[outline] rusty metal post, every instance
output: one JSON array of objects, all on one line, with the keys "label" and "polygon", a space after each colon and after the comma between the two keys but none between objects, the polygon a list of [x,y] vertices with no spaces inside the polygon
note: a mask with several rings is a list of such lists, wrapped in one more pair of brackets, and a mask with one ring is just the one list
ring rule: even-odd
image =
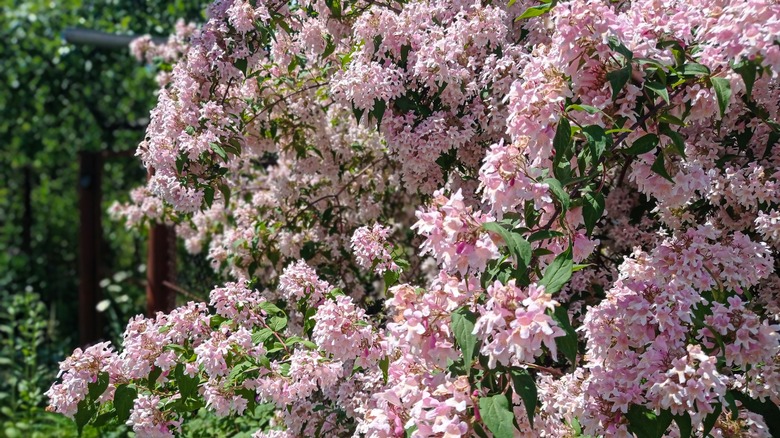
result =
[{"label": "rusty metal post", "polygon": [[89,345],[101,339],[101,321],[96,306],[100,298],[99,278],[100,272],[100,251],[102,235],[101,218],[102,214],[101,201],[102,162],[100,153],[83,151],[79,153],[80,168],[78,184],[80,218],[79,241],[79,339],[82,346]]},{"label": "rusty metal post", "polygon": [[147,306],[147,316],[153,316],[158,312],[167,312],[175,308],[175,295],[165,284],[173,279],[175,240],[174,230],[170,227],[165,225],[152,225],[149,231],[147,270],[147,286],[146,290]]},{"label": "rusty metal post", "polygon": [[[162,224],[155,224],[150,227],[149,233],[147,267],[147,285],[146,289],[147,307],[147,316],[153,316],[158,312],[167,312],[175,308],[175,292],[165,284],[174,283],[176,244],[175,232],[173,227]],[[151,177],[152,171],[148,175]]]}]

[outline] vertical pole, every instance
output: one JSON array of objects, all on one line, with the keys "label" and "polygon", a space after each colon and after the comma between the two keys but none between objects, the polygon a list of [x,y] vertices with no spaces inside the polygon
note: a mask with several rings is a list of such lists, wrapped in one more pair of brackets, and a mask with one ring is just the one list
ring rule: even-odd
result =
[{"label": "vertical pole", "polygon": [[80,345],[85,346],[91,344],[100,339],[100,321],[96,306],[100,298],[99,281],[99,270],[100,250],[102,234],[101,221],[101,187],[102,161],[99,153],[83,151],[79,153],[80,167],[78,186],[79,196],[80,223],[79,236],[79,333]]},{"label": "vertical pole", "polygon": [[[173,282],[175,266],[175,254],[176,246],[174,228],[163,224],[155,224],[150,227],[149,234],[147,268],[147,285],[146,289],[147,307],[147,316],[153,317],[157,312],[167,312],[175,308],[175,293],[163,283],[167,281]],[[152,172],[148,174],[151,178]]]}]

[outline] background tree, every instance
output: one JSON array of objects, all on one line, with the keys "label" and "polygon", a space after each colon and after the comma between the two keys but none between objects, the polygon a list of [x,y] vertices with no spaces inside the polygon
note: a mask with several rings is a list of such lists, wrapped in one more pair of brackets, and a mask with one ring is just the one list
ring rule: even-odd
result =
[{"label": "background tree", "polygon": [[[129,188],[143,182],[147,173],[132,156],[144,130],[149,110],[155,102],[154,74],[133,58],[128,50],[108,50],[68,44],[61,35],[67,27],[78,27],[120,34],[171,34],[177,19],[200,21],[203,17],[202,2],[194,0],[162,2],[139,0],[87,1],[0,0],[0,66],[0,206],[0,297],[4,306],[0,376],[0,420],[4,421],[0,435],[11,436],[34,423],[34,415],[42,413],[43,391],[35,387],[56,373],[56,361],[76,343],[78,231],[78,155],[80,151],[128,151],[128,156],[106,160],[103,172],[103,211],[116,199],[124,198]],[[143,274],[137,270],[145,258],[144,236],[127,233],[122,224],[104,220],[103,275],[110,278],[102,283],[111,299],[120,298],[108,311],[106,337],[119,335],[129,315],[143,311]],[[36,292],[48,307],[48,313],[32,291]]]}]

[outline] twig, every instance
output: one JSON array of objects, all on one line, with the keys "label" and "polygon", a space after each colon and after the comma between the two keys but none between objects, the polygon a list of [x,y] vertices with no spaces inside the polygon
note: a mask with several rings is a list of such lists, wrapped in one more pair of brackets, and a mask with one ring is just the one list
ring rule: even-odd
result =
[{"label": "twig", "polygon": [[285,351],[289,354],[291,354],[290,350],[288,348],[285,343],[282,339],[277,332],[270,328],[266,322],[262,319],[259,319],[259,322],[266,328],[272,332],[272,333],[277,339],[281,344]]},{"label": "twig", "polygon": [[366,2],[372,5],[380,7],[383,7],[397,14],[399,14],[402,12],[401,9],[396,8],[392,6],[388,3],[379,3],[373,0],[366,0]]},{"label": "twig", "polygon": [[521,365],[554,375],[554,376],[559,377],[563,376],[564,374],[563,372],[555,368],[547,367],[538,365],[531,363],[522,363]]},{"label": "twig", "polygon": [[317,83],[307,86],[280,98],[270,104],[266,106],[260,111],[245,122],[244,125],[248,125],[268,110],[274,108],[278,103],[296,95],[307,91],[316,88],[321,87],[330,83],[327,81],[322,83]]},{"label": "twig", "polygon": [[192,293],[164,279],[163,285],[174,291],[183,295],[186,297],[199,302],[205,303],[206,301]]}]

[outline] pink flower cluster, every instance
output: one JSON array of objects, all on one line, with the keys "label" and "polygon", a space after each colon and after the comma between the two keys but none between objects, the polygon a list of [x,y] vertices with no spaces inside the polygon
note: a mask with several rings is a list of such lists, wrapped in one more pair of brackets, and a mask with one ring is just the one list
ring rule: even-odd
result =
[{"label": "pink flower cluster", "polygon": [[324,351],[329,354],[335,359],[345,362],[355,360],[358,366],[369,367],[375,363],[383,352],[377,335],[373,332],[373,328],[365,316],[365,311],[355,306],[351,298],[344,296],[337,296],[335,300],[327,300],[317,309],[317,313],[313,317],[316,323],[312,332],[312,340]]},{"label": "pink flower cluster", "polygon": [[556,338],[565,334],[555,321],[547,314],[547,310],[552,310],[559,304],[546,293],[544,287],[533,284],[528,287],[527,291],[517,287],[515,280],[510,280],[505,286],[498,281],[488,287],[486,291],[489,298],[473,330],[483,342],[481,352],[489,358],[488,366],[494,368],[497,363],[506,366],[521,366],[535,361],[535,357],[541,355],[543,346],[547,348],[554,359],[557,354]]},{"label": "pink flower cluster", "polygon": [[244,283],[227,283],[222,287],[214,288],[210,294],[210,304],[215,310],[218,315],[225,317],[246,328],[250,328],[257,325],[264,318],[263,312],[259,309],[260,304],[266,301],[258,292],[247,288]]},{"label": "pink flower cluster", "polygon": [[516,144],[506,145],[502,141],[492,146],[485,156],[484,163],[480,170],[480,181],[483,194],[483,201],[488,202],[497,218],[501,219],[504,212],[514,211],[526,201],[533,201],[537,209],[542,209],[552,203],[547,184],[534,181],[531,177],[539,177],[541,173],[528,166],[523,151],[527,146],[528,138],[521,138]]},{"label": "pink flower cluster", "polygon": [[129,418],[127,424],[132,426],[134,432],[140,436],[152,438],[165,438],[174,437],[176,431],[180,431],[181,420],[176,420],[172,421],[166,418],[166,414],[159,409],[160,400],[159,396],[141,394],[135,401]]},{"label": "pink flower cluster", "polygon": [[[99,373],[108,372],[117,356],[108,342],[104,342],[92,346],[83,350],[78,348],[64,361],[60,364],[58,377],[62,377],[62,382],[53,385],[46,393],[50,400],[51,406],[54,411],[72,417],[77,413],[77,406],[86,396],[88,392],[88,385],[97,381]],[[111,395],[108,393],[110,399]]]},{"label": "pink flower cluster", "polygon": [[382,275],[386,270],[395,271],[399,271],[400,267],[393,261],[391,253],[393,247],[387,242],[387,238],[390,233],[390,229],[379,224],[374,224],[372,228],[366,227],[358,228],[351,237],[352,248],[358,264],[365,269],[373,269],[376,273]]},{"label": "pink flower cluster", "polygon": [[[171,313],[130,320],[119,354],[104,344],[80,351],[63,363],[62,381],[49,390],[53,409],[71,416],[102,373],[110,375],[108,388],[97,404],[108,402],[117,386],[132,382],[140,390],[130,422],[140,436],[175,433],[180,417],[168,408],[181,398],[200,399],[218,415],[240,415],[260,400],[277,406],[275,424],[287,431],[259,431],[256,436],[334,436],[401,437],[499,435],[494,418],[503,416],[519,436],[628,436],[647,423],[636,423],[636,409],[687,417],[698,434],[717,411],[713,436],[770,436],[771,426],[746,403],[730,404],[735,394],[780,405],[780,308],[777,304],[780,192],[780,154],[776,145],[780,110],[780,6],[773,0],[660,2],[654,0],[485,3],[447,0],[270,3],[266,1],[219,0],[209,8],[209,21],[198,31],[184,25],[166,49],[140,39],[133,51],[160,54],[173,68],[161,76],[162,91],[138,154],[154,175],[146,188],[133,192],[130,204],[112,208],[130,224],[173,221],[190,252],[206,251],[215,270],[233,281],[212,290],[209,305],[189,303]],[[364,271],[402,273],[406,283],[388,288]],[[534,382],[536,407],[516,379],[519,374]],[[511,233],[502,244],[486,227]],[[473,361],[461,360],[469,345],[475,348]],[[666,434],[674,437],[682,428],[672,424]]]},{"label": "pink flower cluster", "polygon": [[423,254],[429,253],[434,256],[443,268],[451,272],[458,272],[462,274],[469,272],[483,272],[487,262],[498,255],[498,249],[488,234],[481,229],[481,224],[495,220],[492,216],[479,212],[474,212],[472,207],[468,206],[460,190],[448,197],[441,191],[436,192],[431,206],[427,211],[418,211],[416,215],[419,221],[411,227],[427,239],[421,246]]},{"label": "pink flower cluster", "polygon": [[330,291],[331,287],[327,282],[320,280],[315,271],[302,260],[287,266],[282,274],[279,278],[279,290],[283,297],[292,303],[296,303],[300,301],[304,300],[310,305],[315,305],[321,302],[325,294]]}]

